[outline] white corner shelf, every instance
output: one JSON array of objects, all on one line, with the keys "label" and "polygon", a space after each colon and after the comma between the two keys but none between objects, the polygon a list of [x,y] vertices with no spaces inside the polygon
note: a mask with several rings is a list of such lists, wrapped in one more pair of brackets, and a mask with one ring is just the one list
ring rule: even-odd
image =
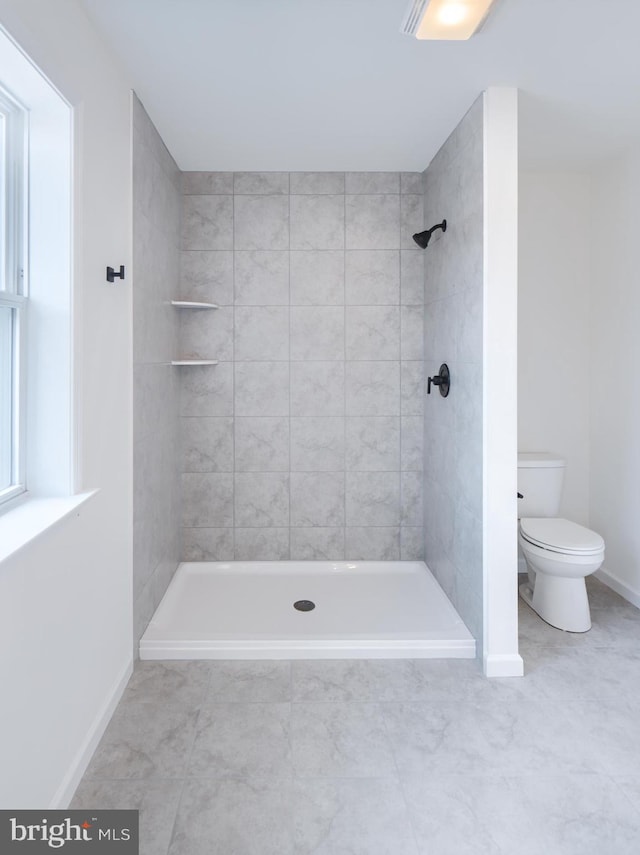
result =
[{"label": "white corner shelf", "polygon": [[210,360],[188,359],[182,360],[172,360],[171,365],[176,366],[209,366],[218,364],[218,360]]},{"label": "white corner shelf", "polygon": [[172,300],[170,304],[178,308],[199,309],[218,309],[219,307],[217,304],[205,302],[201,302],[178,300]]}]

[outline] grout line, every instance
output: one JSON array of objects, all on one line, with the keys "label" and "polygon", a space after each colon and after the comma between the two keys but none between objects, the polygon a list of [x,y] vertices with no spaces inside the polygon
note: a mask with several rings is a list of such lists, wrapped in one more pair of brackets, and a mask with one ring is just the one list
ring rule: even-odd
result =
[{"label": "grout line", "polygon": [[288,173],[288,249],[287,257],[288,269],[288,326],[289,330],[288,347],[288,419],[287,423],[288,429],[288,471],[287,475],[288,481],[288,546],[287,556],[290,561],[291,559],[291,445],[292,430],[291,429],[291,314],[291,173]]},{"label": "grout line", "polygon": [[235,342],[236,336],[236,258],[235,235],[235,173],[232,173],[232,278],[232,376],[231,380],[232,388],[232,434],[233,455],[232,466],[233,470],[232,481],[232,501],[233,523],[231,528],[232,544],[232,552],[235,561],[236,553],[236,523],[235,504],[236,482],[235,457],[236,449],[236,414],[235,410],[236,376]]},{"label": "grout line", "polygon": [[347,280],[347,207],[346,176],[345,172],[345,184],[343,200],[343,301],[343,320],[344,326],[343,349],[343,455],[343,515],[343,560],[347,560],[347,443],[348,439],[347,424]]}]

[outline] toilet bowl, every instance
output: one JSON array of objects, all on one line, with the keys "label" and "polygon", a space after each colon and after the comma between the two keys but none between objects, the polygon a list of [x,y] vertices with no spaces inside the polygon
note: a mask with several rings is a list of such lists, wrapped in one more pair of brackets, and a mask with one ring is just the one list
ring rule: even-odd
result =
[{"label": "toilet bowl", "polygon": [[520,586],[520,594],[525,601],[546,622],[559,629],[572,632],[587,632],[591,627],[590,613],[585,581],[585,577],[599,569],[604,559],[605,547],[603,538],[594,532],[567,519],[553,518],[520,518],[518,538],[529,572],[529,582]]}]

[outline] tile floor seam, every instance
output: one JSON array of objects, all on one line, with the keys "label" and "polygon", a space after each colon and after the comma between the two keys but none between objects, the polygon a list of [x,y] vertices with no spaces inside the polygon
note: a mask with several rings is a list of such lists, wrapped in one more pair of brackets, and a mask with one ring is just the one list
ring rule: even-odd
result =
[{"label": "tile floor seam", "polygon": [[412,812],[407,797],[405,787],[405,783],[398,764],[397,755],[387,719],[384,713],[384,707],[381,703],[382,711],[382,719],[396,770],[398,784],[406,812],[407,818],[416,849],[416,853],[421,853],[421,848],[416,827],[412,817]]},{"label": "tile floor seam", "polygon": [[[614,774],[608,774],[604,777],[607,777],[621,794],[626,802],[637,815],[640,819],[640,800],[634,802],[629,796],[626,790],[617,779],[622,778],[635,777],[628,775],[622,775],[618,776]],[[640,784],[640,775],[637,775],[638,781]]]},{"label": "tile floor seam", "polygon": [[173,843],[179,812],[182,804],[183,796],[187,781],[186,777],[182,779],[182,785],[180,789],[180,794],[178,798],[170,833],[166,850],[166,855],[169,855]]}]

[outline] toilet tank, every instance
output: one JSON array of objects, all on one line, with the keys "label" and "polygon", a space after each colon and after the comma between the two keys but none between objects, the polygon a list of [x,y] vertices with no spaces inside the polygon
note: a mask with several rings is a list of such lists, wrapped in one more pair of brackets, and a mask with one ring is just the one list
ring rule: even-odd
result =
[{"label": "toilet tank", "polygon": [[518,517],[555,517],[559,516],[560,505],[562,490],[565,462],[560,456],[546,452],[519,452],[518,457],[518,492],[522,494],[524,498],[518,500]]}]

